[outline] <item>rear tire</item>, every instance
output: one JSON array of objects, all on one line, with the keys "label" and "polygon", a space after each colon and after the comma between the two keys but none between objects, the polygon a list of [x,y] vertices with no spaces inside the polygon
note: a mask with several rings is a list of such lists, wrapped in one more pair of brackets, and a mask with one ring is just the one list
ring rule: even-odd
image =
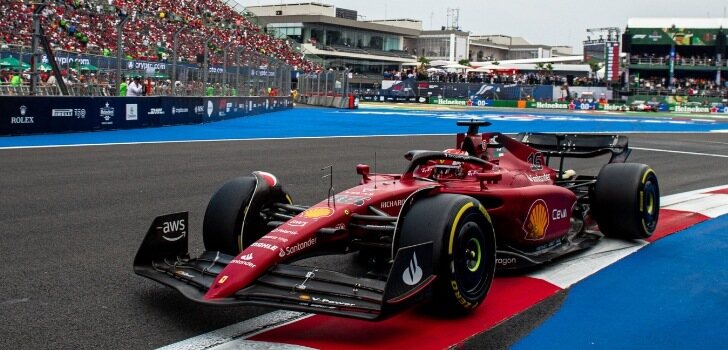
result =
[{"label": "rear tire", "polygon": [[642,239],[651,236],[655,229],[658,221],[660,204],[659,184],[655,173],[648,165],[633,163],[606,164],[599,173],[595,187],[594,215],[601,231],[605,236],[632,239]]},{"label": "rear tire", "polygon": [[416,201],[404,218],[398,241],[400,247],[431,241],[433,242],[433,261],[434,271],[438,277],[434,285],[433,300],[439,309],[448,313],[459,314],[469,313],[476,309],[484,300],[491,285],[495,271],[495,235],[489,217],[482,206],[476,199],[464,195],[443,194]]},{"label": "rear tire", "polygon": [[224,184],[211,198],[206,210],[203,223],[203,238],[205,249],[211,251],[218,251],[230,255],[235,255],[272,230],[266,224],[260,214],[261,210],[268,208],[273,202],[290,203],[289,196],[278,186],[269,186],[265,180],[251,176],[234,178]]}]

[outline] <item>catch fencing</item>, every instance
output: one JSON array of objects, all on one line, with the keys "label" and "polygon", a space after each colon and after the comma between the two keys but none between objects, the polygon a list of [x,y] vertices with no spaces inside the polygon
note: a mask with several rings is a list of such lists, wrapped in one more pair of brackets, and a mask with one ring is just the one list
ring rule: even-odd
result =
[{"label": "catch fencing", "polygon": [[345,70],[335,71],[331,70],[315,73],[307,73],[298,75],[297,92],[293,95],[298,102],[311,105],[340,108],[356,108],[358,105],[358,99],[351,94],[350,86],[349,82],[352,76],[349,69]]},{"label": "catch fencing", "polygon": [[[117,71],[117,57],[57,50],[53,53],[60,70],[64,72],[64,80],[71,96],[119,96],[119,76],[127,80],[136,75],[142,76],[145,82],[149,80],[149,88],[148,96],[290,96],[292,67],[286,63],[261,54],[244,47],[231,47],[215,55],[206,72],[203,64],[170,60],[146,61],[123,58]],[[0,71],[9,76],[20,74],[23,79],[21,84],[0,83],[0,95],[13,96],[22,96],[34,94],[30,88],[30,63],[32,54],[30,48],[21,46],[4,45],[0,50],[0,59],[12,57],[22,63],[16,66],[0,66]],[[53,83],[52,72],[47,56],[42,54],[37,69],[41,77],[34,95],[43,96],[62,95],[59,87]]]}]

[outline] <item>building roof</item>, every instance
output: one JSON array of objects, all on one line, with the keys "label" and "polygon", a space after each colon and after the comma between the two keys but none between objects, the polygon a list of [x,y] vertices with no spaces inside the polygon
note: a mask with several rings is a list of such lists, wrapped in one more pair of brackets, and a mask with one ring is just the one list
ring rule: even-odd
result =
[{"label": "building roof", "polygon": [[668,28],[674,26],[677,28],[708,29],[728,28],[728,18],[690,18],[668,17],[655,17],[651,18],[628,18],[627,28]]}]

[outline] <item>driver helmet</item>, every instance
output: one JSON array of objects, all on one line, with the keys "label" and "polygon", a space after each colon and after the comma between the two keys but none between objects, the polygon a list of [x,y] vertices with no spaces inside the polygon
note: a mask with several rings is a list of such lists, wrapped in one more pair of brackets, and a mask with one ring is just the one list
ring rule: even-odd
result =
[{"label": "driver helmet", "polygon": [[[463,169],[462,162],[450,159],[443,159],[435,161],[433,176],[437,179],[444,179],[459,178],[465,176]],[[450,154],[466,156],[469,154],[466,151],[458,149],[447,149],[443,152]]]}]

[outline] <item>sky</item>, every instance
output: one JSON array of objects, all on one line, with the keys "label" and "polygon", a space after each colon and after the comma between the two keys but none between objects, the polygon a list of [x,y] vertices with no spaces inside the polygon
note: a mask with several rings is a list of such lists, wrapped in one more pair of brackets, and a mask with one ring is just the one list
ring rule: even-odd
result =
[{"label": "sky", "polygon": [[[473,35],[498,34],[523,37],[533,44],[556,45],[568,45],[574,47],[574,53],[582,52],[581,42],[586,39],[586,28],[619,27],[623,30],[629,17],[726,17],[727,0],[613,0],[609,1],[545,0],[398,0],[318,0],[312,2],[319,2],[357,11],[362,20],[409,18],[422,20],[424,30],[437,29],[446,24],[448,8],[459,9],[459,25],[463,31],[470,31]],[[300,0],[238,0],[243,6],[311,2]]]}]

